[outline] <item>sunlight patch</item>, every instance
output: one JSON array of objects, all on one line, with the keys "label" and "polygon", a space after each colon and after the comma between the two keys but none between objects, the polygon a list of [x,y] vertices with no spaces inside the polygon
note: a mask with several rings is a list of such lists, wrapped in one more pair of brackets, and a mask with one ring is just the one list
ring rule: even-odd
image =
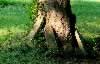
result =
[{"label": "sunlight patch", "polygon": [[10,35],[11,34],[15,34],[23,32],[24,32],[26,31],[17,27],[10,27],[12,28],[8,28],[0,29],[0,36]]},{"label": "sunlight patch", "polygon": [[81,0],[83,1],[94,2],[100,2],[100,0]]},{"label": "sunlight patch", "polygon": [[[31,0],[5,0],[5,2],[16,2],[27,3],[31,3],[33,1]],[[4,0],[0,0],[2,1]]]}]

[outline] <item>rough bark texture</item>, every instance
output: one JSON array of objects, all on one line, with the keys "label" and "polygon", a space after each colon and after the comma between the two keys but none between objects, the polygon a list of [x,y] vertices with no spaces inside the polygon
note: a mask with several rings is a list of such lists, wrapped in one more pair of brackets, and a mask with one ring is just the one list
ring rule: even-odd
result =
[{"label": "rough bark texture", "polygon": [[[79,35],[76,30],[76,32],[75,31],[76,29],[75,28],[76,18],[74,14],[72,13],[71,9],[70,0],[39,0],[38,2],[39,6],[38,17],[37,21],[39,21],[35,23],[34,27],[35,27],[31,33],[29,34],[34,37],[35,34],[38,30],[42,22],[45,22],[46,23],[45,28],[45,35],[46,41],[48,48],[58,48],[64,51],[68,51],[67,52],[71,51],[79,46],[79,47],[84,54],[85,52],[81,41],[79,41],[80,39]],[[45,18],[45,20],[39,20],[42,19]],[[75,32],[76,33],[76,37],[75,34]],[[37,25],[37,29],[36,27]],[[76,38],[77,37],[79,38]]]},{"label": "rough bark texture", "polygon": [[[68,0],[50,0],[46,1],[48,2],[48,8],[47,13],[46,22],[45,31],[46,29],[45,34],[48,35],[49,37],[48,32],[49,32],[47,28],[46,27],[48,27],[48,24],[50,28],[51,27],[54,33],[54,35],[56,39],[58,42],[57,43],[58,47],[63,49],[64,51],[68,51],[72,50],[72,47],[76,47],[77,45],[77,43],[75,42],[77,42],[75,38],[75,18],[73,14],[72,13],[70,5],[70,1]],[[50,47],[51,45],[51,43],[49,42],[48,43]],[[46,35],[46,38],[48,38],[48,37]],[[49,38],[50,40],[51,39],[53,38]],[[48,41],[48,39],[46,40]]]}]

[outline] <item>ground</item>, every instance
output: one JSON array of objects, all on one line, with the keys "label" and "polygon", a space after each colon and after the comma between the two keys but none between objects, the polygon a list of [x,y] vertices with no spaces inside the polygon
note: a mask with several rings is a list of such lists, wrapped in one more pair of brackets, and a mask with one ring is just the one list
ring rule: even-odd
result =
[{"label": "ground", "polygon": [[[24,39],[24,37],[28,32],[32,26],[33,22],[34,24],[33,20],[35,19],[36,15],[36,0],[33,0],[33,2],[32,4],[32,0],[4,0],[0,0],[0,64],[60,64],[58,63],[62,64],[77,63],[86,63],[84,62],[91,64],[96,64],[100,63],[99,60],[99,59],[89,59],[79,60],[75,58],[73,59],[70,58],[69,60],[68,57],[65,61],[65,59],[58,58],[58,59],[53,58],[49,58],[45,57],[44,50],[45,49],[36,48],[32,48],[23,43],[27,42]],[[73,1],[71,2],[73,13],[75,13],[76,14],[77,20],[76,26],[77,28],[83,36],[84,39],[90,43],[95,45],[96,42],[97,44],[100,40],[100,2],[85,2],[77,1]],[[34,44],[36,44],[36,42],[44,42],[43,38],[41,34],[39,34],[35,37]],[[31,12],[32,10],[33,12]],[[31,14],[33,13],[33,15]],[[96,61],[98,60],[98,62]]]}]

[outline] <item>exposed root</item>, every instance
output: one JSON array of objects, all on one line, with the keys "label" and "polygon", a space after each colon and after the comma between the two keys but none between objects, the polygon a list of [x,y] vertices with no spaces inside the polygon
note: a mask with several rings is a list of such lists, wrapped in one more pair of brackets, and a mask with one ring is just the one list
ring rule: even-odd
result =
[{"label": "exposed root", "polygon": [[82,43],[81,38],[80,40],[80,35],[76,29],[75,34],[76,38],[79,48],[82,52],[85,56],[87,54]]}]

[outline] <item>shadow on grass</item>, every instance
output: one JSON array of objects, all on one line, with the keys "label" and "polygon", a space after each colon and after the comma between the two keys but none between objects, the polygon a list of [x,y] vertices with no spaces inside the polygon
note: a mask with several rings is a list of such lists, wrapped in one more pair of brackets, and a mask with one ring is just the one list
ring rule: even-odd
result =
[{"label": "shadow on grass", "polygon": [[98,58],[96,57],[100,56],[100,51],[99,53],[100,49],[100,37],[96,37],[98,38],[83,38],[83,44],[85,49],[87,53],[87,58]]},{"label": "shadow on grass", "polygon": [[[10,40],[6,43],[5,44],[5,45],[0,46],[0,63],[3,64],[1,63],[9,64],[7,63],[13,64],[15,63],[20,64],[24,63],[29,64],[27,63],[34,64],[38,64],[36,63],[41,64],[60,64],[75,63],[88,63],[92,64],[90,63],[95,63],[96,59],[97,58],[90,57],[86,58],[88,57],[84,58],[80,57],[71,55],[71,54],[75,54],[76,53],[71,53],[63,55],[63,52],[61,55],[61,52],[56,50],[51,51],[49,50],[45,47],[42,47],[44,46],[42,44],[45,42],[42,42],[43,39],[37,37],[42,36],[38,34],[38,35],[39,36],[35,37],[38,42],[34,41],[33,40],[34,46],[36,42],[37,43],[37,47],[30,47],[26,44],[25,43],[29,42],[22,38],[19,34],[19,36],[17,35],[15,39],[15,37]],[[84,47],[89,48],[87,50],[89,54],[88,54],[89,56],[92,52],[92,56],[91,54],[92,57],[94,53],[93,50],[93,46],[94,46],[96,45],[89,43],[92,42],[91,39],[89,40],[86,42],[84,42],[90,45],[90,47],[87,45]],[[96,38],[94,38],[99,45],[100,40],[100,37]],[[99,58],[98,62],[100,60]],[[41,45],[42,45],[42,46],[39,46]],[[38,41],[39,40],[41,41]]]}]

